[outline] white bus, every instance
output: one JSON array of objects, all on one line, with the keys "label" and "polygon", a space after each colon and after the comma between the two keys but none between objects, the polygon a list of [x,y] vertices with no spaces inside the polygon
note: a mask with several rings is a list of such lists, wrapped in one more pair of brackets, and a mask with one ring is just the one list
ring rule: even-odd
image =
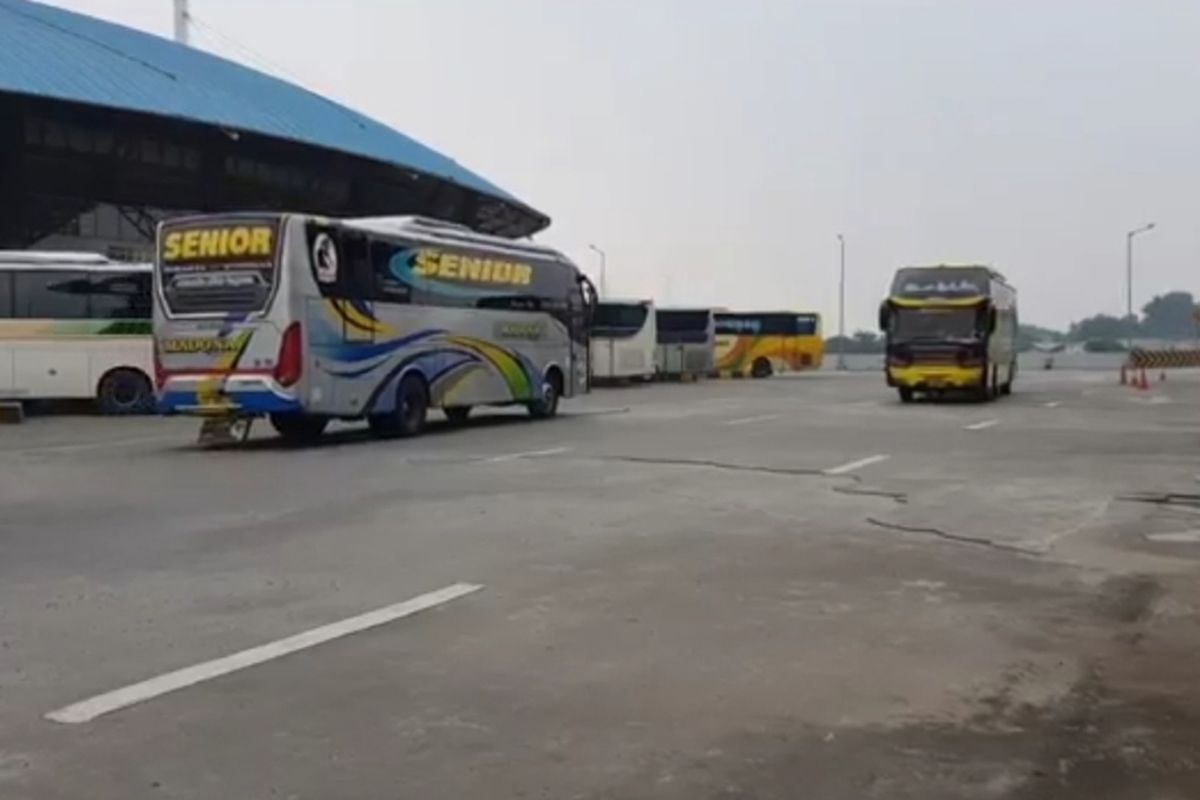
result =
[{"label": "white bus", "polygon": [[713,309],[659,308],[656,313],[657,333],[656,364],[658,375],[666,377],[693,377],[707,376],[713,371],[715,348],[715,322]]},{"label": "white bus", "polygon": [[146,413],[153,410],[151,315],[151,265],[121,264],[95,254],[23,251],[0,251],[0,399],[19,400],[94,398],[101,412],[112,414]]},{"label": "white bus", "polygon": [[656,317],[653,300],[602,300],[597,303],[592,321],[591,336],[593,378],[601,380],[652,379],[655,373]]},{"label": "white bus", "polygon": [[553,417],[561,398],[586,390],[588,383],[588,324],[595,294],[585,276],[560,253],[539,245],[477,234],[458,225],[412,217],[339,220],[306,215],[260,213],[179,218],[160,224],[154,286],[155,351],[160,411],[214,417],[230,422],[267,415],[281,437],[302,440],[318,437],[331,419],[365,420],[379,436],[415,435],[424,428],[428,408],[440,408],[452,422],[464,420],[473,406],[521,404],[535,417]]}]

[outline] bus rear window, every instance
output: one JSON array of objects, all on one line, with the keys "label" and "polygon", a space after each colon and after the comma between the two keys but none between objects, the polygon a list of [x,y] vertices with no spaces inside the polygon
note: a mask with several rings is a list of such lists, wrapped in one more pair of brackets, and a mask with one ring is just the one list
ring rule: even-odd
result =
[{"label": "bus rear window", "polygon": [[164,226],[160,237],[157,267],[165,304],[171,313],[189,315],[217,315],[251,313],[265,310],[274,290],[279,232],[278,219],[248,219],[205,221]]},{"label": "bus rear window", "polygon": [[595,308],[592,325],[592,335],[599,337],[609,337],[632,336],[644,327],[648,313],[648,308],[642,304],[629,304],[607,303],[600,302]]}]

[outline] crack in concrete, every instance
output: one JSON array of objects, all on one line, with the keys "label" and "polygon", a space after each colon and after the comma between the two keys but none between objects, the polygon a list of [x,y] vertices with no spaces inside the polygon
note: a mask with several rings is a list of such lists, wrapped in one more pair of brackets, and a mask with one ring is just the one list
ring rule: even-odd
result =
[{"label": "crack in concrete", "polygon": [[953,533],[937,528],[917,526],[911,526],[888,522],[873,517],[869,517],[865,520],[870,524],[881,528],[909,533],[923,534],[958,543],[981,546],[1000,551],[1032,556],[1041,556],[1045,555],[1044,551],[1001,542],[987,538]]},{"label": "crack in concrete", "polygon": [[[582,456],[600,461],[617,461],[627,463],[705,468],[733,471],[807,477],[821,476],[859,480],[858,476],[852,475],[826,476],[823,470],[740,464],[703,459],[694,459],[624,456]],[[575,457],[581,457],[577,453]]]}]

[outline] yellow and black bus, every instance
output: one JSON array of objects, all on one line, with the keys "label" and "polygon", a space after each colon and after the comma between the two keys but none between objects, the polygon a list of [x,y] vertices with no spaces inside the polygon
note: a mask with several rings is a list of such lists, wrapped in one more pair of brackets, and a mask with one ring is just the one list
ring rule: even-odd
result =
[{"label": "yellow and black bus", "polygon": [[889,296],[881,305],[879,322],[886,338],[886,376],[888,385],[896,388],[903,402],[911,402],[917,393],[938,396],[954,391],[966,391],[985,401],[1011,392],[1017,369],[1017,335],[1018,323],[1016,290],[996,270],[980,265],[941,265],[925,267],[906,267],[897,271]]},{"label": "yellow and black bus", "polygon": [[821,368],[824,351],[820,316],[814,313],[780,312],[716,312],[715,371],[721,376],[764,378],[776,373]]}]

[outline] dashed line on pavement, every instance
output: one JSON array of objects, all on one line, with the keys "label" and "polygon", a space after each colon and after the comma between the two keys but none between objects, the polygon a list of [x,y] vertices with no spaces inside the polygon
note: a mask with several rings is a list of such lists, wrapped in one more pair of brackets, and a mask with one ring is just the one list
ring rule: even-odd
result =
[{"label": "dashed line on pavement", "polygon": [[721,424],[729,426],[733,426],[771,420],[779,418],[781,414],[764,414],[753,416],[733,419],[724,421]]},{"label": "dashed line on pavement", "polygon": [[1061,401],[1052,401],[1044,403],[1044,407],[1051,409],[1059,407],[1061,405]]},{"label": "dashed line on pavement", "polygon": [[829,475],[839,475],[848,473],[858,469],[864,467],[887,460],[890,456],[886,454],[877,454],[824,470],[822,474]]},{"label": "dashed line on pavement", "polygon": [[213,660],[171,672],[81,701],[47,713],[45,717],[49,720],[66,724],[86,723],[108,713],[227,674],[261,664],[268,661],[394,621],[449,602],[482,589],[480,584],[458,583],[398,603]]},{"label": "dashed line on pavement", "polygon": [[499,455],[484,460],[489,463],[497,463],[504,462],[526,458],[533,458],[554,455],[570,451],[573,448],[565,446],[550,448],[540,450],[528,451]]},{"label": "dashed line on pavement", "polygon": [[993,427],[999,424],[1000,420],[998,419],[990,419],[963,426],[965,430],[975,431],[982,430]]}]

